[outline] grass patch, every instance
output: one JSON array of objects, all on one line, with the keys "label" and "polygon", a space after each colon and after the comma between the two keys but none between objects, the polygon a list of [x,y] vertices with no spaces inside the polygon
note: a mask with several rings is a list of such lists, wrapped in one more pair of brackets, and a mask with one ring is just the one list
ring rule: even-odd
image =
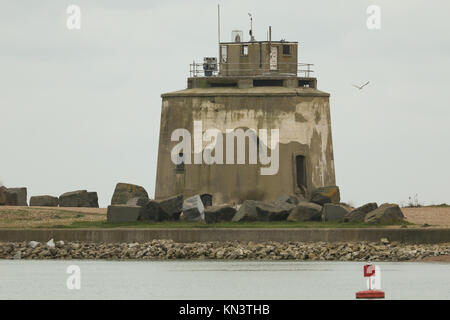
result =
[{"label": "grass patch", "polygon": [[[205,229],[224,228],[357,228],[380,227],[388,226],[380,224],[376,225],[364,223],[352,223],[330,222],[293,222],[281,221],[259,222],[223,222],[212,224],[207,224],[199,222],[177,221],[153,222],[147,222],[113,223],[102,221],[78,221],[69,225],[61,226],[40,226],[40,228],[63,228],[67,229],[86,228],[112,229],[117,228],[134,228],[147,229],[170,228],[201,228]],[[405,225],[405,221],[397,224],[395,225]]]}]

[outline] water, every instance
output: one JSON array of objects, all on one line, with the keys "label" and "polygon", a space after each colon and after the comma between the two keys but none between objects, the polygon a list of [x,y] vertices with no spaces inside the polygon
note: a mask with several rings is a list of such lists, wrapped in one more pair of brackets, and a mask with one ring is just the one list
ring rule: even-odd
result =
[{"label": "water", "polygon": [[[365,290],[365,282],[362,272],[363,263],[355,262],[222,261],[48,261],[29,260],[25,261],[0,260],[0,299],[354,299],[356,291]],[[382,272],[382,288],[386,293],[386,299],[450,299],[450,263],[378,263]],[[70,275],[65,272],[70,265],[79,265],[81,272],[81,290],[69,290],[65,284]]]}]

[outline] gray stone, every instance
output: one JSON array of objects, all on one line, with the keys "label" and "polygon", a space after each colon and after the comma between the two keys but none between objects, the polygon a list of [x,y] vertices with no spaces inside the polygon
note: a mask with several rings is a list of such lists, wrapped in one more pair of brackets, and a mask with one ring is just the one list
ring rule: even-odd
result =
[{"label": "gray stone", "polygon": [[155,221],[157,222],[166,220],[167,217],[160,205],[157,201],[153,200],[149,200],[138,218],[138,220],[143,221]]},{"label": "gray stone", "polygon": [[208,194],[203,194],[201,195],[200,196],[201,200],[205,208],[212,206],[212,195]]},{"label": "gray stone", "polygon": [[107,221],[114,223],[129,222],[133,222],[137,221],[145,209],[139,206],[123,205],[110,205],[107,209]]},{"label": "gray stone", "polygon": [[16,193],[17,195],[17,205],[20,206],[28,206],[27,201],[27,188],[25,187],[21,187],[23,188],[7,188],[9,192]]},{"label": "gray stone", "polygon": [[59,198],[59,207],[98,207],[98,197],[96,192],[89,192],[86,190],[78,190],[76,191],[69,192],[62,194]]},{"label": "gray stone", "polygon": [[0,205],[14,206],[18,205],[18,194],[14,192],[9,191],[6,187],[2,186],[0,188]]},{"label": "gray stone", "polygon": [[195,195],[195,196],[186,199],[183,203],[183,212],[184,220],[189,221],[203,221],[205,220],[204,213],[204,206],[199,195]]},{"label": "gray stone", "polygon": [[56,197],[51,196],[47,195],[42,195],[44,196],[32,196],[30,199],[30,206],[40,206],[57,207],[59,203],[59,199]]},{"label": "gray stone", "polygon": [[205,222],[208,223],[215,223],[223,221],[231,221],[237,211],[234,207],[230,205],[224,204],[225,205],[221,205],[209,207],[205,209]]},{"label": "gray stone", "polygon": [[136,197],[129,200],[128,200],[126,204],[128,205],[135,206],[146,207],[148,203],[151,200],[147,197],[143,196],[139,197]]},{"label": "gray stone", "polygon": [[266,202],[254,200],[246,200],[239,208],[232,220],[232,221],[236,222],[241,221],[281,221],[286,220],[290,213],[295,207],[295,205],[285,202],[274,200],[276,201]]},{"label": "gray stone", "polygon": [[35,241],[31,241],[27,244],[33,249],[40,245],[40,242]]},{"label": "gray stone", "polygon": [[299,203],[299,199],[295,196],[289,195],[284,194],[284,195],[279,196],[276,201],[285,202],[296,205]]},{"label": "gray stone", "polygon": [[139,220],[164,221],[171,221],[178,220],[182,211],[183,207],[183,195],[182,194],[171,197],[165,199],[153,200],[148,201],[144,211]]},{"label": "gray stone", "polygon": [[53,238],[49,240],[46,244],[47,247],[50,248],[55,248],[55,243]]},{"label": "gray stone", "polygon": [[116,186],[111,202],[112,205],[121,204],[125,204],[131,199],[137,197],[145,197],[149,198],[147,191],[142,187],[137,185],[125,183],[118,183]]},{"label": "gray stone", "polygon": [[320,205],[324,205],[326,203],[339,203],[340,201],[340,194],[339,187],[335,186],[329,186],[325,187],[321,187],[316,189],[312,191],[311,196],[311,200],[309,201],[316,203]]},{"label": "gray stone", "polygon": [[174,196],[168,198],[155,200],[159,203],[159,204],[161,208],[167,216],[168,221],[169,220],[178,220],[183,209],[183,196],[184,195],[181,194]]},{"label": "gray stone", "polygon": [[322,221],[342,222],[344,221],[344,217],[350,212],[351,208],[344,204],[343,204],[326,203],[323,207],[322,212]]},{"label": "gray stone", "polygon": [[378,208],[378,207],[377,203],[368,203],[355,209],[351,211],[344,217],[344,221],[347,222],[355,223],[364,222],[365,216],[370,212]]},{"label": "gray stone", "polygon": [[308,221],[321,221],[322,206],[319,205],[315,203],[302,201],[293,209],[287,218],[287,220],[291,222]]},{"label": "gray stone", "polygon": [[400,208],[397,204],[393,204],[385,203],[378,208],[368,213],[365,218],[364,222],[372,224],[392,224],[404,221],[404,216]]},{"label": "gray stone", "polygon": [[98,196],[97,192],[88,192],[88,207],[92,207],[97,208],[99,207],[98,200]]}]

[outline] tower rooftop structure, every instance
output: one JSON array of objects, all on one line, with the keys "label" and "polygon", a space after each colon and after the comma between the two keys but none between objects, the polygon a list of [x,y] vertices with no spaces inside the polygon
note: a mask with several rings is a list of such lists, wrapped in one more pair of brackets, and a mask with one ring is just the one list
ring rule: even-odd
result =
[{"label": "tower rooftop structure", "polygon": [[242,42],[238,40],[241,38],[239,35],[235,38],[239,41],[229,42],[219,42],[220,54],[218,63],[216,58],[209,57],[205,57],[203,63],[199,63],[193,62],[190,66],[190,76],[188,79],[188,88],[232,87],[239,88],[266,87],[312,88],[317,89],[317,79],[311,76],[313,72],[312,68],[314,64],[302,63],[298,63],[298,42],[281,40],[282,41],[254,41]]}]

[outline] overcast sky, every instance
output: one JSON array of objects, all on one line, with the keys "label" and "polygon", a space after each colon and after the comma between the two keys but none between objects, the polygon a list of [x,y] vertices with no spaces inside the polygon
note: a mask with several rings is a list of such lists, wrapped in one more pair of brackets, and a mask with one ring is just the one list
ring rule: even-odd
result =
[{"label": "overcast sky", "polygon": [[[48,0],[38,1],[0,0],[0,181],[8,187],[28,187],[28,196],[47,194],[58,196],[64,192],[81,189],[99,192],[100,207],[109,204],[116,182],[141,184],[154,196],[161,101],[160,94],[185,88],[191,60],[217,55],[217,1],[112,1]],[[358,206],[368,201],[406,203],[415,193],[424,204],[450,202],[450,105],[448,95],[450,88],[450,1],[369,1],[359,0],[299,1],[241,1],[221,1],[222,41],[231,41],[231,29],[242,29],[247,36],[249,27],[248,12],[253,14],[256,40],[265,40],[267,26],[272,25],[273,38],[299,42],[300,62],[314,63],[319,89],[331,93],[332,129],[337,183],[341,189],[342,200]],[[381,30],[370,30],[366,27],[367,7],[375,3],[381,7]],[[71,3],[81,7],[81,30],[68,30],[66,9]],[[367,81],[371,83],[360,91],[350,85]]]}]

